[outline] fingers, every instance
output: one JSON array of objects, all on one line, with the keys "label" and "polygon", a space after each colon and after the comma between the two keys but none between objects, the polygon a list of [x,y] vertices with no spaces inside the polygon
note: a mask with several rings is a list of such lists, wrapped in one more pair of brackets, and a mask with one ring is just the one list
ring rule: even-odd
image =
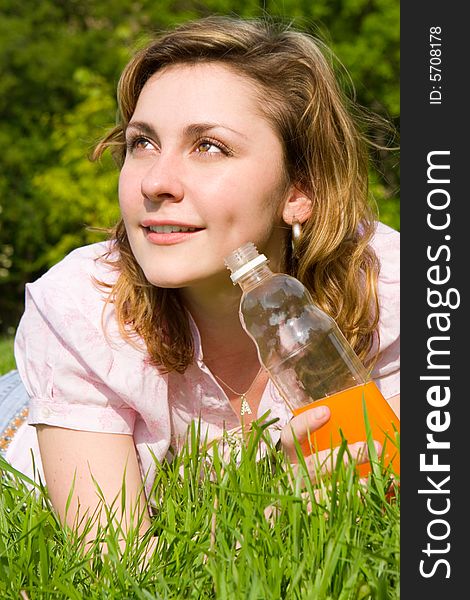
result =
[{"label": "fingers", "polygon": [[[332,450],[326,450],[320,451],[305,457],[305,463],[310,480],[314,483],[318,483],[322,476],[333,471],[337,463],[339,453],[342,448],[335,448]],[[358,442],[347,446],[348,451],[343,453],[342,460],[345,465],[352,461],[359,465],[368,462],[370,458],[367,443],[365,442]],[[377,456],[380,456],[383,448],[379,442],[373,441]],[[296,476],[299,470],[297,458],[293,462],[292,467],[294,476]]]},{"label": "fingers", "polygon": [[281,442],[286,453],[291,461],[296,460],[297,455],[295,439],[301,445],[307,441],[309,434],[317,430],[329,420],[330,416],[330,409],[326,406],[319,406],[308,410],[294,417],[283,429],[281,433]]}]

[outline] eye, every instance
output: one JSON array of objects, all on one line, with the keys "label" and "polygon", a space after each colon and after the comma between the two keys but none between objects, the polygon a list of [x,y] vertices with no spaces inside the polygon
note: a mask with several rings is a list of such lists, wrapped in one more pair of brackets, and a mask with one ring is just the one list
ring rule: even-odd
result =
[{"label": "eye", "polygon": [[127,152],[131,153],[142,152],[148,151],[154,149],[154,147],[151,141],[145,137],[140,135],[135,135],[129,137],[126,142],[126,146]]},{"label": "eye", "polygon": [[210,139],[202,139],[196,143],[195,150],[196,154],[217,155],[221,154],[226,155],[231,155],[231,150],[226,146],[222,143],[218,141]]}]

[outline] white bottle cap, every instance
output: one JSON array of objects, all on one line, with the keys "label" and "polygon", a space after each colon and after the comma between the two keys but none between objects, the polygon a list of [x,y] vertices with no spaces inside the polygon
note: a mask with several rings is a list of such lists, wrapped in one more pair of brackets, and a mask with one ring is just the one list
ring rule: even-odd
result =
[{"label": "white bottle cap", "polygon": [[259,254],[257,248],[252,242],[248,242],[231,253],[224,261],[226,266],[231,272],[230,276],[233,283],[236,284],[240,278],[252,269],[261,264],[268,261],[267,257],[263,254]]},{"label": "white bottle cap", "polygon": [[233,283],[236,284],[240,278],[252,269],[257,266],[268,261],[267,257],[263,254],[262,254],[251,260],[236,271],[230,275],[230,277]]}]

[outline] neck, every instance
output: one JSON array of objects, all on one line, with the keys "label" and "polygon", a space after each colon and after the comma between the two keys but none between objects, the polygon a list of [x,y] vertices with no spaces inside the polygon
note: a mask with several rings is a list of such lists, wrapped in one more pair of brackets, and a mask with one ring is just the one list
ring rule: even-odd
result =
[{"label": "neck", "polygon": [[230,380],[232,371],[247,369],[248,373],[247,381],[252,374],[253,369],[259,369],[259,364],[254,343],[241,326],[239,315],[239,307],[241,292],[239,286],[234,286],[230,283],[208,289],[187,288],[180,290],[184,304],[191,314],[198,328],[200,334],[205,364],[215,373]]},{"label": "neck", "polygon": [[[243,425],[248,425],[257,415],[260,400],[267,382],[267,373],[260,373],[260,365],[255,344],[244,330],[239,319],[240,288],[229,283],[210,290],[187,288],[180,290],[184,304],[191,314],[198,328],[201,338],[204,363],[216,378],[227,396],[235,413],[239,416]],[[247,413],[246,406],[250,407]]]}]

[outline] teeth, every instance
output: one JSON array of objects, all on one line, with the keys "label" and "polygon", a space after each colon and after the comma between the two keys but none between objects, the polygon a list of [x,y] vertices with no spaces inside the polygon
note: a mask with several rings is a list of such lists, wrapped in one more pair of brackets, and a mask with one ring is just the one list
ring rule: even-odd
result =
[{"label": "teeth", "polygon": [[196,231],[196,228],[185,227],[181,227],[172,225],[164,225],[160,226],[150,226],[148,229],[153,232],[160,233],[186,232],[192,232]]}]

